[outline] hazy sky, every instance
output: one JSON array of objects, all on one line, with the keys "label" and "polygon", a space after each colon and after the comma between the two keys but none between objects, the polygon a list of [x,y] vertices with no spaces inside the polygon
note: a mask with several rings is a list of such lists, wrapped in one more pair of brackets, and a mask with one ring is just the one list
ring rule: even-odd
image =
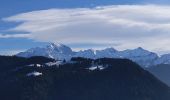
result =
[{"label": "hazy sky", "polygon": [[0,54],[14,54],[32,47],[45,45],[47,41],[48,42],[54,42],[66,44],[76,50],[90,48],[94,48],[99,49],[107,47],[113,47],[119,50],[135,48],[140,47],[160,53],[166,53],[170,52],[170,0],[105,0],[26,0],[0,0]]}]

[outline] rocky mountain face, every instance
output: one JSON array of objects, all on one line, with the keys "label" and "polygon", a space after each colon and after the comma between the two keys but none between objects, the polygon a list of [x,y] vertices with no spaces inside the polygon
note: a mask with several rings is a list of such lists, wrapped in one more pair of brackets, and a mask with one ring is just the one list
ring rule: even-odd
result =
[{"label": "rocky mountain face", "polygon": [[13,56],[15,57],[8,57],[0,56],[1,73],[0,74],[0,96],[2,100],[170,100],[170,88],[166,85],[160,81],[147,71],[142,68],[137,64],[127,59],[119,59],[107,58],[95,59],[79,58],[81,57],[76,58],[72,58],[69,62],[65,63],[65,62],[59,64],[49,65],[49,63],[56,63],[54,60],[43,57],[38,57],[24,58]]},{"label": "rocky mountain face", "polygon": [[115,50],[114,48],[107,48],[103,50],[92,50],[94,49],[82,50],[77,52],[71,51],[73,50],[69,47],[62,44],[57,44],[51,43],[45,47],[40,47],[32,48],[24,52],[17,54],[17,56],[22,57],[26,57],[39,56],[43,56],[59,60],[61,60],[66,59],[64,60],[69,60],[73,57],[80,57],[96,59],[99,58],[124,58],[129,59],[137,63],[143,67],[147,67],[160,64],[170,64],[170,54],[164,55],[163,54],[160,58],[156,53],[152,52],[151,52],[140,47],[135,49],[130,50],[130,49],[122,51]]},{"label": "rocky mountain face", "polygon": [[26,51],[27,52],[22,52],[16,55],[20,57],[24,57],[28,58],[34,56],[42,56],[50,58],[63,60],[64,59],[71,59],[72,55],[73,55],[73,51],[71,50],[72,49],[62,44],[57,44],[51,43],[45,47],[40,47],[32,48]]}]

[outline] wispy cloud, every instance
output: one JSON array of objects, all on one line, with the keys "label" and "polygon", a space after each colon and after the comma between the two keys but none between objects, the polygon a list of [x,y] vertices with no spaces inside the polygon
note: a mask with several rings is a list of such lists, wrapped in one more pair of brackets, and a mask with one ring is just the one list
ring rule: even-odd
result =
[{"label": "wispy cloud", "polygon": [[[170,45],[170,38],[169,40],[170,34],[170,6],[150,5],[115,5],[113,6],[105,6],[93,8],[83,8],[61,9],[52,9],[36,11],[25,13],[20,14],[9,17],[3,19],[4,21],[15,22],[22,22],[21,24],[8,30],[13,31],[18,31],[29,32],[29,36],[17,36],[20,37],[28,37],[35,40],[42,41],[59,42],[67,44],[72,43],[90,43],[88,42],[95,43],[117,43],[122,45],[115,46],[120,49],[129,48],[134,48],[140,46],[153,50],[159,48],[169,49],[170,51],[170,46],[167,47],[167,45]],[[2,37],[10,37],[10,36],[6,35],[1,36]],[[11,36],[12,37],[16,36]]]},{"label": "wispy cloud", "polygon": [[0,34],[0,38],[29,38],[31,35],[32,34]]}]

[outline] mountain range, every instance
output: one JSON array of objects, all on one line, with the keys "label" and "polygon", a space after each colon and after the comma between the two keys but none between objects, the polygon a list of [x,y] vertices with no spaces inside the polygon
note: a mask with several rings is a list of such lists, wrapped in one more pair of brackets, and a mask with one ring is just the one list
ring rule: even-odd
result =
[{"label": "mountain range", "polygon": [[124,58],[129,59],[137,63],[143,67],[145,68],[156,65],[163,64],[170,64],[170,54],[166,54],[161,56],[159,56],[155,53],[144,49],[140,47],[139,47],[135,49],[128,49],[123,51],[119,51],[113,48],[108,48],[101,50],[88,49],[86,50],[81,50],[77,52],[73,51],[70,47],[66,46],[67,45],[59,44],[49,43],[47,46],[43,47],[38,47],[32,48],[24,52],[19,52],[21,53],[16,54],[16,56],[30,58],[28,57],[38,56],[42,56],[55,59],[58,60],[64,60],[64,59],[68,61],[69,60],[73,57],[81,57],[94,59],[103,58]]}]

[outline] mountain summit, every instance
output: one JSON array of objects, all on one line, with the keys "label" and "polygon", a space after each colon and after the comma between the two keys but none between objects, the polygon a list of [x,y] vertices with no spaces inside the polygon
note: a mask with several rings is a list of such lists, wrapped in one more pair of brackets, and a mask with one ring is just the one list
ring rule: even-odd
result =
[{"label": "mountain summit", "polygon": [[132,50],[126,50],[119,52],[119,56],[120,55],[125,58],[129,59],[139,64],[139,65],[147,67],[153,65],[154,62],[157,58],[158,60],[158,55],[157,54],[144,49],[140,47],[137,48]]},{"label": "mountain summit", "polygon": [[32,48],[24,52],[22,52],[18,54],[17,55],[17,56],[24,57],[28,58],[34,56],[42,56],[55,59],[61,60],[66,59],[70,59],[72,57],[73,53],[73,51],[71,50],[72,49],[62,44],[58,44],[50,43],[45,47],[40,47]]},{"label": "mountain summit", "polygon": [[89,50],[82,50],[77,52],[71,51],[73,50],[69,47],[65,45],[57,43],[58,44],[53,43],[49,43],[48,45],[44,47],[40,47],[32,48],[24,52],[19,53],[16,55],[20,57],[24,57],[28,58],[34,56],[42,56],[55,59],[58,60],[69,60],[73,57],[81,57],[94,59],[103,58],[124,58],[129,59],[135,62],[144,67],[147,67],[159,64],[166,63],[170,63],[170,57],[166,55],[162,55],[160,58],[156,53],[152,52],[151,52],[140,47],[139,47],[135,49],[128,49],[123,51],[119,51],[113,48],[108,48],[101,50],[87,49]]}]

